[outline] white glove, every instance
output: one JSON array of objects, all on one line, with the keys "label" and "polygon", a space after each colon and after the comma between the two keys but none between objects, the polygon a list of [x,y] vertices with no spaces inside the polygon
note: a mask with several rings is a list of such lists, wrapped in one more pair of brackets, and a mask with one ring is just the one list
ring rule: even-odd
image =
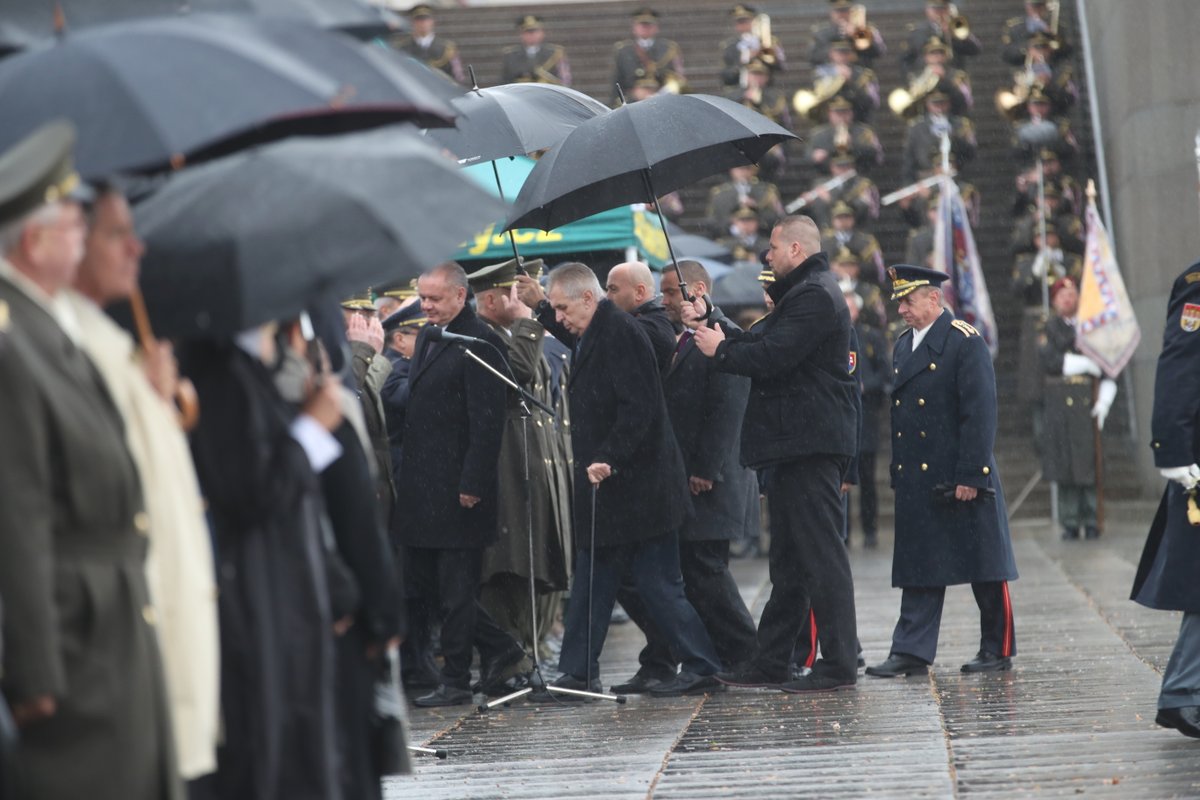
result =
[{"label": "white glove", "polygon": [[1068,377],[1082,375],[1090,375],[1098,378],[1102,377],[1102,372],[1098,364],[1088,357],[1080,354],[1070,353],[1064,354],[1062,375]]},{"label": "white glove", "polygon": [[1200,482],[1200,467],[1196,463],[1186,466],[1160,469],[1160,473],[1164,478],[1178,482],[1186,490],[1190,490]]},{"label": "white glove", "polygon": [[1096,402],[1091,411],[1091,416],[1096,419],[1098,428],[1102,430],[1114,399],[1117,393],[1117,386],[1114,380],[1106,378],[1101,381]]}]

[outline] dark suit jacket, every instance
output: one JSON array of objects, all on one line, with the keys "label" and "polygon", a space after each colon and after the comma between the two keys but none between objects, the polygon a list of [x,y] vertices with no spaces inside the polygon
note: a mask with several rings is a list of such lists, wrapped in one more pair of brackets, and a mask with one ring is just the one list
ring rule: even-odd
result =
[{"label": "dark suit jacket", "polygon": [[[745,520],[749,481],[754,480],[753,473],[739,463],[740,433],[750,388],[750,379],[719,371],[715,363],[697,350],[689,332],[663,379],[663,389],[669,415],[683,458],[687,475],[714,481],[714,489],[692,497],[696,515],[683,527],[680,538],[692,540],[714,540],[740,537]],[[714,316],[722,317],[718,309],[714,309]]]},{"label": "dark suit jacket", "polygon": [[601,301],[581,343],[568,381],[575,467],[574,483],[576,543],[578,547],[590,548],[592,488],[585,471],[591,463],[608,463],[617,472],[601,483],[596,494],[596,546],[608,546],[631,543],[670,533],[678,529],[691,509],[683,463],[666,411],[658,370],[642,325],[607,300]]},{"label": "dark suit jacket", "polygon": [[[401,542],[410,546],[438,548],[484,548],[497,538],[497,469],[507,405],[505,385],[466,356],[461,346],[429,338],[433,326],[426,326],[418,336],[409,376],[409,394],[406,406],[398,503],[406,519],[400,531]],[[445,330],[489,341],[494,347],[470,344],[471,351],[504,375],[508,372],[503,354],[504,343],[467,305]],[[469,510],[459,504],[460,493],[480,497],[482,501]]]},{"label": "dark suit jacket", "polygon": [[816,253],[767,289],[776,303],[774,311],[746,333],[724,324],[726,338],[714,355],[721,371],[751,377],[752,385],[742,432],[741,461],[747,466],[759,468],[815,454],[854,456],[857,450],[856,382],[847,369],[850,338],[849,310],[824,253]]}]

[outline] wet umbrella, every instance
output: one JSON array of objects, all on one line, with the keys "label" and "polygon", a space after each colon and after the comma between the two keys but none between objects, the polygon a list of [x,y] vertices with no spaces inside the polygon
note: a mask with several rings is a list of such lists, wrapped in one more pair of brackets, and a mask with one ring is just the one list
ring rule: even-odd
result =
[{"label": "wet umbrella", "polygon": [[758,278],[762,271],[757,264],[745,264],[735,267],[719,277],[714,275],[714,284],[712,292],[714,303],[723,307],[763,306],[764,302],[763,297],[763,285]]},{"label": "wet umbrella", "polygon": [[[162,189],[134,209],[137,226],[147,245],[140,283],[156,330],[169,337],[207,337],[231,334],[269,320],[295,315],[316,299],[388,281],[415,277],[453,253],[461,241],[504,213],[504,207],[419,137],[392,129],[334,138],[298,138],[250,150],[174,174]],[[420,187],[419,191],[402,191],[405,186]]]},{"label": "wet umbrella", "polygon": [[77,167],[85,177],[103,177],[125,171],[150,171],[210,157],[292,134],[331,134],[405,120],[428,126],[448,124],[456,112],[411,72],[397,66],[398,54],[302,23],[231,15],[145,19],[84,30],[0,61],[0,151],[49,119],[70,118],[81,133],[76,154]]},{"label": "wet umbrella", "polygon": [[[533,227],[546,230],[616,206],[638,201],[654,202],[657,197],[732,167],[756,163],[771,147],[797,137],[762,115],[730,100],[704,94],[680,95],[665,94],[630,104],[582,123],[537,163],[516,199],[507,224],[508,228]],[[669,234],[667,240],[672,262],[679,271]],[[680,273],[681,289],[687,297],[686,284]]]},{"label": "wet umbrella", "polygon": [[55,0],[3,0],[3,21],[0,25],[0,51],[23,49],[64,31],[73,32],[95,26],[147,17],[179,16],[188,13],[220,12],[248,13],[268,17],[280,17],[307,22],[325,28],[339,30],[363,37],[384,35],[402,25],[399,16],[361,0]]}]

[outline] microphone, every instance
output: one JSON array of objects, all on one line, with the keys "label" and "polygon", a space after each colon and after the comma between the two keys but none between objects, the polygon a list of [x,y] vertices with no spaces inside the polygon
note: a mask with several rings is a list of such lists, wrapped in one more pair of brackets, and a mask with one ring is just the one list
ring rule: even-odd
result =
[{"label": "microphone", "polygon": [[434,326],[430,326],[428,335],[430,340],[434,341],[443,340],[449,342],[467,344],[485,344],[484,340],[479,338],[450,332]]}]

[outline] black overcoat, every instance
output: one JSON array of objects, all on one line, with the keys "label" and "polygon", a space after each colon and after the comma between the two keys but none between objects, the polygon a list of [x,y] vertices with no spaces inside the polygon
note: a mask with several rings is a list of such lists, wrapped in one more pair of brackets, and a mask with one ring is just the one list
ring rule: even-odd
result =
[{"label": "black overcoat", "polygon": [[[745,522],[749,483],[755,480],[754,474],[739,463],[740,433],[750,388],[750,379],[719,371],[714,361],[697,350],[688,332],[663,379],[663,389],[670,420],[684,460],[686,474],[715,482],[713,489],[691,497],[695,513],[681,531],[681,540],[727,540],[741,537]],[[714,309],[714,316],[720,316],[720,309]]]},{"label": "black overcoat", "polygon": [[811,455],[840,455],[851,459],[857,452],[858,429],[857,382],[850,374],[848,360],[851,324],[845,298],[830,271],[826,254],[816,253],[767,289],[775,302],[775,310],[746,332],[722,324],[727,340],[719,345],[715,357],[719,370],[751,378],[751,389],[741,434],[741,462],[755,469]]},{"label": "black overcoat", "polygon": [[643,327],[649,339],[661,373],[665,373],[670,366],[675,351],[677,340],[674,328],[662,304],[655,299],[638,306],[630,313]]},{"label": "black overcoat", "polygon": [[[1156,466],[1161,469],[1195,464],[1200,458],[1200,262],[1193,265],[1176,280],[1170,296],[1162,350],[1158,360],[1152,421],[1152,447]],[[1152,608],[1200,613],[1200,527],[1191,526],[1186,519],[1186,494],[1178,483],[1172,481],[1165,491],[1145,546],[1136,575],[1132,596],[1138,603]]]},{"label": "black overcoat", "polygon": [[[896,519],[892,582],[896,587],[936,587],[972,582],[1014,580],[1017,576],[1009,532],[1005,502],[993,454],[997,412],[993,365],[985,342],[970,326],[955,320],[949,311],[943,311],[913,352],[911,328],[901,335],[895,347],[891,401],[892,443],[891,482],[895,492]],[[935,486],[970,486],[981,490],[978,499],[967,503],[935,495]]]},{"label": "black overcoat", "polygon": [[859,341],[857,372],[862,391],[862,427],[859,452],[876,452],[879,448],[879,433],[883,407],[891,385],[891,355],[887,337],[878,329],[860,322],[855,327]]},{"label": "black overcoat", "polygon": [[1094,423],[1091,414],[1095,378],[1087,375],[1064,377],[1062,373],[1065,353],[1080,353],[1075,346],[1076,330],[1071,323],[1056,315],[1047,322],[1039,344],[1039,361],[1043,378],[1043,433],[1040,452],[1044,479],[1072,485],[1094,485],[1096,480]]},{"label": "black overcoat", "polygon": [[574,510],[576,546],[590,549],[592,489],[585,470],[591,463],[608,463],[616,472],[600,484],[596,497],[596,546],[612,546],[642,541],[678,530],[691,510],[683,461],[668,418],[653,352],[641,324],[607,300],[601,300],[579,346],[568,383],[574,456]]},{"label": "black overcoat", "polygon": [[[497,539],[497,468],[507,409],[506,386],[465,354],[464,346],[430,338],[434,326],[426,326],[418,336],[410,371],[398,495],[405,521],[399,532],[403,545],[433,548],[484,548]],[[467,306],[446,326],[447,331],[486,340],[494,346],[470,344],[471,351],[502,374],[509,373],[503,356],[504,342]],[[460,493],[482,498],[474,508],[466,509],[459,502]]]}]

